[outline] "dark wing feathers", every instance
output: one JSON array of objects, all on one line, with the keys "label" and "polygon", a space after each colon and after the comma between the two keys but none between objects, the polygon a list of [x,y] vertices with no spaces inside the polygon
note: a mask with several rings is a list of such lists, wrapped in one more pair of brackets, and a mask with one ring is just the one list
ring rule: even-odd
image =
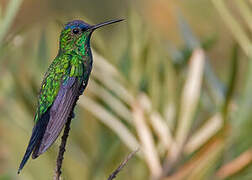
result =
[{"label": "dark wing feathers", "polygon": [[65,124],[70,114],[73,109],[78,97],[80,94],[80,88],[81,84],[78,78],[72,77],[70,77],[67,81],[67,82],[62,84],[55,100],[50,109],[50,118],[45,131],[42,139],[38,146],[34,151],[32,157],[35,158],[46,151],[54,142],[56,140]]},{"label": "dark wing feathers", "polygon": [[51,106],[41,117],[34,126],[30,140],[26,151],[19,168],[18,173],[20,172],[29,158],[33,150],[32,159],[37,157],[48,149],[53,143],[59,135],[76,103],[77,100],[80,94],[80,89],[82,86],[81,81],[76,77],[71,77],[61,84],[59,91],[55,100]]}]

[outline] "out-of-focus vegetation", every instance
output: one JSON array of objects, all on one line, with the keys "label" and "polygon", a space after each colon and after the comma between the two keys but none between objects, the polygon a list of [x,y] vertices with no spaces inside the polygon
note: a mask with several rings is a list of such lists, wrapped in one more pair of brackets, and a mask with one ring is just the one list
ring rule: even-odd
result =
[{"label": "out-of-focus vegetation", "polygon": [[0,180],[19,179],[29,180],[52,179],[59,142],[58,140],[47,152],[36,160],[30,160],[19,176],[16,173],[30,136],[33,125],[33,117],[36,105],[36,98],[43,75],[51,61],[57,53],[59,34],[63,23],[69,20],[79,18],[91,23],[96,23],[113,18],[124,17],[126,21],[95,32],[92,39],[94,66],[91,79],[84,95],[79,99],[75,118],[72,122],[71,129],[63,166],[63,179],[83,179],[96,180],[105,179],[130,151],[140,147],[140,150],[123,171],[118,175],[117,179],[134,179],[138,180],[155,179],[165,180],[176,179],[214,179],[247,180],[252,179],[252,125],[251,114],[252,96],[252,46],[251,42],[252,22],[252,2],[248,0],[234,0],[230,1],[218,0],[150,1],[124,1],[52,0],[39,1],[23,0],[1,0],[0,5],[0,147]]}]

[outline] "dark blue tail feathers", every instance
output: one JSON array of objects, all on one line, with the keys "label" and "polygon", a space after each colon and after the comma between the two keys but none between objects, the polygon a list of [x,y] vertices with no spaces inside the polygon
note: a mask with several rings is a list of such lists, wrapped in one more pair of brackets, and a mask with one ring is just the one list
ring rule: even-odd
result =
[{"label": "dark blue tail feathers", "polygon": [[32,134],[27,148],[24,156],[18,170],[18,175],[26,163],[30,156],[32,152],[37,145],[38,147],[40,143],[39,143],[41,139],[42,139],[47,126],[48,122],[50,118],[50,108],[49,108],[46,113],[44,113],[40,119],[37,122],[32,131]]}]

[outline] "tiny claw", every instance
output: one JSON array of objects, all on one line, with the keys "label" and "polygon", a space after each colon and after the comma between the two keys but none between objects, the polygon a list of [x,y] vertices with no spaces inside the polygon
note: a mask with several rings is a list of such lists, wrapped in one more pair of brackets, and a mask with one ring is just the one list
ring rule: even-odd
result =
[{"label": "tiny claw", "polygon": [[70,115],[71,118],[73,119],[75,117],[75,113],[72,111]]}]

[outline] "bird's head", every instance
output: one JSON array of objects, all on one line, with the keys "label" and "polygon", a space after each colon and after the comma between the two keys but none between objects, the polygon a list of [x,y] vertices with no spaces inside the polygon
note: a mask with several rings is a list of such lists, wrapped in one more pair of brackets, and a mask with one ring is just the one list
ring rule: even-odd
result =
[{"label": "bird's head", "polygon": [[70,22],[67,23],[61,33],[60,40],[60,49],[63,50],[69,50],[78,47],[82,47],[89,46],[89,43],[91,35],[94,30],[99,28],[103,26],[118,22],[122,21],[124,19],[119,19],[117,20],[112,20],[101,23],[94,25],[90,25],[80,20],[74,20]]}]

